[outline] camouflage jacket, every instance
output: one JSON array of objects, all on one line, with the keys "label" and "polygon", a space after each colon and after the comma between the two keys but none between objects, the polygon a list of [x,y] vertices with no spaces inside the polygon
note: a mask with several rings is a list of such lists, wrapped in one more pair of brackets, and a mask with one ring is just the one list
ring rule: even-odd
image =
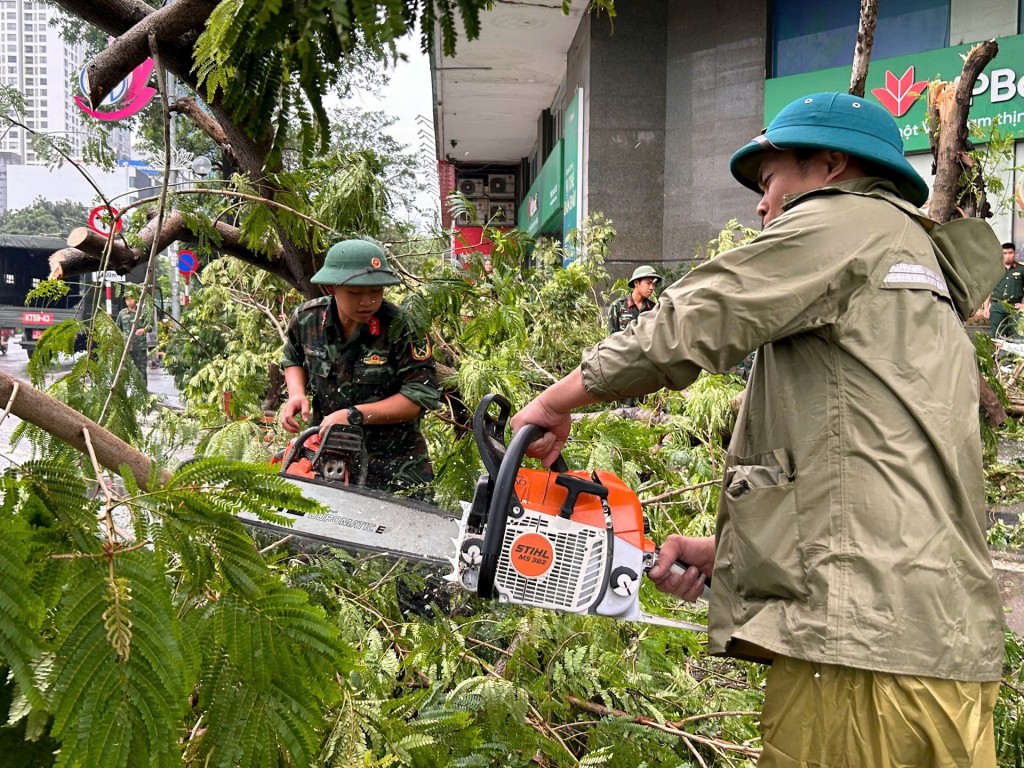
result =
[{"label": "camouflage jacket", "polygon": [[[137,335],[132,332],[132,328],[135,316],[135,310],[131,310],[125,307],[118,314],[115,322],[120,330],[125,336],[128,347],[130,352],[146,351],[146,335]],[[139,328],[148,331],[149,327],[145,321],[146,313],[145,306],[143,309],[143,317],[139,324]]]},{"label": "camouflage jacket", "polygon": [[[333,297],[324,297],[307,302],[299,307],[290,322],[282,360],[282,369],[301,365],[307,373],[307,390],[311,403],[311,424],[318,424],[327,414],[356,405],[382,400],[395,394],[402,394],[425,410],[435,408],[440,401],[430,337],[413,336],[401,328],[401,310],[386,300],[376,315],[345,341]],[[410,487],[432,477],[427,446],[417,420],[385,425],[364,425],[364,438],[370,461],[368,486],[384,488]]]},{"label": "camouflage jacket", "polygon": [[608,326],[609,334],[623,330],[638,318],[641,313],[652,310],[655,306],[655,302],[649,299],[644,299],[641,305],[634,304],[631,294],[614,301],[610,306],[608,314]]}]

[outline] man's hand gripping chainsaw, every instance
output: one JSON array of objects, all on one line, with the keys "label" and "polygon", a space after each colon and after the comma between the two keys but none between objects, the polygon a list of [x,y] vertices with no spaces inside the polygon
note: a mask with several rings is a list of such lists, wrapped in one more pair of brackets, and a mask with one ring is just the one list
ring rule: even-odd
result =
[{"label": "man's hand gripping chainsaw", "polygon": [[[642,575],[655,564],[659,550],[647,536],[648,527],[636,495],[616,476],[607,472],[570,471],[560,456],[552,471],[519,468],[528,445],[542,434],[540,426],[528,425],[516,433],[506,449],[503,437],[511,406],[502,396],[487,395],[474,413],[474,434],[487,473],[479,479],[472,502],[465,505],[449,580],[490,600],[582,614],[593,614],[705,632],[703,625],[655,616],[643,611],[638,601]],[[499,409],[497,419],[490,414],[492,404]]]}]

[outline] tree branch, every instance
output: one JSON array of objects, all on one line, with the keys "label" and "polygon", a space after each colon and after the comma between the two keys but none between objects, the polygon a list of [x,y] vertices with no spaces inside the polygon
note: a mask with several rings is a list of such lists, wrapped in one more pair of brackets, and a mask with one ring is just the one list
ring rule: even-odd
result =
[{"label": "tree branch", "polygon": [[[170,211],[158,232],[156,218],[150,220],[137,234],[143,244],[133,248],[114,242],[107,267],[123,275],[136,266],[147,261],[154,244],[158,253],[177,240],[192,243],[199,242],[199,236],[188,226],[180,211]],[[72,231],[67,240],[69,246],[50,255],[51,279],[66,279],[71,276],[97,270],[101,262],[108,239],[81,226]],[[280,250],[268,257],[254,251],[242,242],[239,230],[223,222],[217,221],[212,225],[222,239],[218,250],[278,276],[295,285],[280,259]]]},{"label": "tree branch", "polygon": [[223,128],[204,111],[199,106],[193,98],[181,98],[172,103],[169,107],[170,112],[181,114],[187,117],[214,142],[223,148],[229,148],[228,140]]},{"label": "tree branch", "polygon": [[19,390],[11,405],[11,413],[24,421],[31,423],[83,453],[89,453],[84,431],[88,429],[94,455],[101,466],[119,475],[123,474],[121,467],[125,465],[141,489],[149,490],[152,465],[150,459],[107,430],[65,404],[24,382],[19,382],[7,374],[0,371],[0,402],[10,399],[16,384]]},{"label": "tree branch", "polygon": [[721,739],[712,738],[684,731],[677,724],[669,723],[660,723],[650,718],[642,716],[636,716],[624,711],[613,709],[597,703],[582,700],[575,696],[570,695],[566,698],[570,704],[580,709],[605,717],[613,717],[625,719],[631,722],[682,738],[687,742],[694,741],[711,747],[717,750],[725,750],[756,758],[761,754],[761,750]]},{"label": "tree branch", "polygon": [[860,97],[864,96],[877,19],[878,0],[860,0],[860,18],[853,62],[849,94]]},{"label": "tree branch", "polygon": [[932,83],[928,92],[928,113],[931,126],[930,134],[936,166],[932,195],[928,208],[929,217],[943,224],[954,217],[961,173],[964,169],[968,139],[967,123],[973,86],[980,72],[991,62],[998,52],[998,46],[994,39],[974,46],[966,57],[962,74],[951,83],[941,82]]},{"label": "tree branch", "polygon": [[[150,46],[148,36],[154,34],[161,49],[182,48],[190,50],[209,16],[218,4],[216,0],[178,0],[148,14],[112,42],[85,66],[85,80],[88,91],[87,96],[94,110],[112,90],[120,82],[149,56]],[[188,40],[178,40],[187,34]]]},{"label": "tree branch", "polygon": [[[147,19],[158,12],[138,0],[55,0],[63,9],[111,35],[118,37],[125,35],[140,23],[148,35]],[[243,173],[258,182],[263,177],[263,164],[270,145],[270,133],[262,140],[254,140],[232,121],[231,114],[219,104],[219,99],[215,98],[209,105],[213,118],[224,132],[225,140],[221,145]],[[193,72],[194,59],[193,55],[194,39],[203,28],[209,15],[194,19],[195,33],[187,33],[160,45],[164,67],[192,89],[197,90],[197,81]],[[126,72],[119,75],[95,72],[95,82],[90,81],[93,88],[102,86],[108,92],[125,76]],[[167,8],[175,8],[179,3],[175,2]],[[145,59],[144,55],[136,64]]]}]

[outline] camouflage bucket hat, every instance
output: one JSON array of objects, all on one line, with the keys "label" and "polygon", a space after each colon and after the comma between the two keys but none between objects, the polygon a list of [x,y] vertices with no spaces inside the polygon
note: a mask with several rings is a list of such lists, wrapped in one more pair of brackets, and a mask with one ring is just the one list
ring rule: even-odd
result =
[{"label": "camouflage bucket hat", "polygon": [[629,287],[633,287],[636,282],[644,278],[653,278],[656,283],[661,281],[661,278],[653,267],[649,265],[641,265],[634,270],[628,282]]},{"label": "camouflage bucket hat", "polygon": [[310,279],[313,284],[342,285],[356,287],[368,287],[394,285],[401,281],[390,268],[383,250],[376,244],[363,240],[347,240],[335,244],[328,250],[323,267]]}]

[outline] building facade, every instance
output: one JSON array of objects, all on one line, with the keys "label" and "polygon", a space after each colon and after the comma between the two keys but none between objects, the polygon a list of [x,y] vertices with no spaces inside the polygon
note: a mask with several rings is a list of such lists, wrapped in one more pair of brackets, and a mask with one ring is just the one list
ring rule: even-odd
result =
[{"label": "building facade", "polygon": [[[39,194],[47,195],[48,189],[40,188],[36,191],[27,182],[42,177],[57,191],[70,187],[75,193],[61,195],[59,199],[90,200],[95,196],[91,193],[83,198],[79,188],[88,187],[78,171],[68,166],[45,170],[32,142],[33,132],[64,140],[72,158],[80,159],[89,136],[91,119],[84,114],[74,101],[84,60],[84,46],[80,43],[68,44],[61,38],[59,30],[49,23],[57,12],[51,5],[33,0],[0,0],[0,84],[16,89],[24,99],[25,111],[23,122],[32,132],[7,125],[0,133],[0,211],[25,206]],[[118,158],[131,158],[130,133],[123,129],[115,129],[106,140]],[[23,201],[28,194],[32,198],[27,202]]]},{"label": "building facade", "polygon": [[[438,158],[455,185],[473,189],[482,209],[491,210],[489,174],[505,174],[504,187],[514,184],[515,223],[532,234],[562,237],[591,211],[606,214],[618,232],[608,270],[615,276],[626,276],[636,263],[688,261],[733,218],[749,226],[760,226],[754,212],[757,196],[737,184],[728,173],[728,157],[762,129],[792,97],[823,90],[848,91],[859,13],[859,0],[734,0],[728,3],[684,3],[667,0],[617,4],[614,24],[596,12],[562,16],[560,1],[545,0],[527,7],[499,7],[482,18],[480,40],[461,44],[455,57],[433,59]],[[931,159],[923,126],[923,103],[907,95],[915,84],[939,77],[952,80],[962,68],[961,56],[974,42],[996,38],[1001,51],[976,84],[972,116],[979,124],[975,142],[983,145],[993,126],[1005,136],[1024,139],[1024,0],[907,0],[898,4],[881,4],[866,94],[890,110],[903,130],[909,159],[930,182]],[[1000,238],[1024,244],[1024,229],[1010,202],[990,221]],[[1024,181],[1024,142],[1015,143],[1012,156],[997,170],[1007,194]],[[534,31],[540,26],[550,27],[542,38]]]}]

